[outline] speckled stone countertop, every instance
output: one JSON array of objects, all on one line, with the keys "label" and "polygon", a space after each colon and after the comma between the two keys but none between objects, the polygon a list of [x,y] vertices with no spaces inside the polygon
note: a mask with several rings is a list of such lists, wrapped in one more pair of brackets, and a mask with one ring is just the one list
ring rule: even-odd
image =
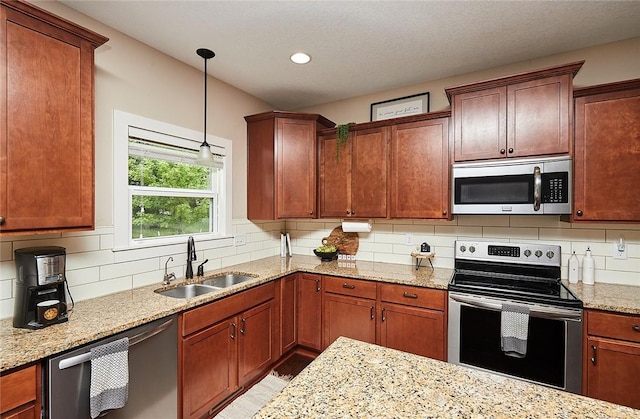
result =
[{"label": "speckled stone countertop", "polygon": [[[78,302],[70,314],[68,322],[51,326],[37,331],[13,328],[11,319],[0,320],[0,372],[36,361],[47,357],[149,322],[204,304],[299,271],[327,275],[341,276],[446,290],[453,271],[449,269],[424,267],[416,270],[414,265],[405,265],[363,261],[351,262],[320,262],[316,256],[295,255],[291,258],[270,257],[209,272],[195,282],[224,273],[233,272],[256,276],[253,280],[204,295],[186,299],[169,298],[153,292],[162,287],[160,278],[156,284]],[[590,308],[640,314],[640,287],[599,284],[588,286],[579,284],[569,286],[584,302],[585,308]],[[184,283],[182,279],[165,288],[174,287]]]},{"label": "speckled stone countertop", "polygon": [[640,418],[640,411],[554,389],[500,376],[341,337],[332,344],[298,375],[259,412],[253,419],[282,418],[511,418]]}]

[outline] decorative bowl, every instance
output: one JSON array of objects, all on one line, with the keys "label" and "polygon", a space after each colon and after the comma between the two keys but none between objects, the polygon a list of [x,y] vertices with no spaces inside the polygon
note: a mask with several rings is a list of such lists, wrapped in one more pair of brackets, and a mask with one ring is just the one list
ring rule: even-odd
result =
[{"label": "decorative bowl", "polygon": [[322,261],[331,261],[335,259],[338,253],[338,251],[337,250],[333,252],[320,252],[314,249],[314,254],[319,257],[320,257]]}]

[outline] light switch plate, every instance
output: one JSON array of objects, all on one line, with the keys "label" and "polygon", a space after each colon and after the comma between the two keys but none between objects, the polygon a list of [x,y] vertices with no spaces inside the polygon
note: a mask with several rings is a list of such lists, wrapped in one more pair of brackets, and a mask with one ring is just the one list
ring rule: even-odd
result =
[{"label": "light switch plate", "polygon": [[613,258],[615,259],[619,259],[626,260],[627,258],[627,247],[625,244],[622,248],[622,250],[619,249],[619,244],[620,243],[616,242],[612,244],[613,246]]},{"label": "light switch plate", "polygon": [[242,234],[234,236],[234,246],[242,246],[247,244],[247,239],[246,234]]}]

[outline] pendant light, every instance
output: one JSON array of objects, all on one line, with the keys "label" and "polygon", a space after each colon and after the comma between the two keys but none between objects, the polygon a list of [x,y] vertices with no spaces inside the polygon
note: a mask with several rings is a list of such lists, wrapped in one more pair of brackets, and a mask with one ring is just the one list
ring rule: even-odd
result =
[{"label": "pendant light", "polygon": [[215,56],[214,52],[208,49],[200,48],[195,52],[204,59],[204,120],[203,143],[201,144],[197,159],[197,163],[210,166],[213,164],[213,157],[210,146],[206,140],[207,132],[206,127],[207,129],[207,61]]}]

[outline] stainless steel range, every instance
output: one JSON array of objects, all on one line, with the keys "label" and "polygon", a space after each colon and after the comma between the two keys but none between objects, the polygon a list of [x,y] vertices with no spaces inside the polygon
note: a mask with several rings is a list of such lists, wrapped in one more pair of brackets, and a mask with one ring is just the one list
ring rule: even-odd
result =
[{"label": "stainless steel range", "polygon": [[455,245],[455,271],[449,284],[448,345],[448,362],[491,372],[581,394],[582,362],[582,302],[560,281],[561,261],[561,247],[552,245],[457,241]]}]

